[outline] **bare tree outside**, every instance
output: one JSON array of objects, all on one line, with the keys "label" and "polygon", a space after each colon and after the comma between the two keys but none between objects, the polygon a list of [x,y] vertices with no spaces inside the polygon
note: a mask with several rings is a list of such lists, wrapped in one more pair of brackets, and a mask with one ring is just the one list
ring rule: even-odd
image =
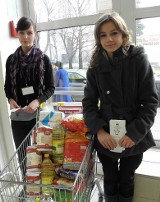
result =
[{"label": "bare tree outside", "polygon": [[[57,60],[62,60],[62,62],[68,63],[68,68],[70,69],[74,68],[73,63],[78,63],[77,68],[82,69],[84,68],[84,63],[88,63],[91,52],[90,50],[93,39],[93,26],[85,26],[81,27],[74,27],[58,30],[45,31],[45,42],[44,39],[44,33],[42,32],[39,33],[39,45],[41,48],[43,42],[43,46],[42,50],[48,55],[52,61]],[[89,0],[60,0],[56,1],[46,0],[42,0],[43,6],[43,11],[41,10],[37,16],[37,21],[42,20],[42,16],[45,12],[45,20],[47,22],[56,20],[57,16],[60,18],[67,18],[83,16],[87,13],[91,12],[96,9],[96,4],[91,10],[91,2],[93,5],[93,1]],[[63,58],[65,58],[68,60],[63,61]]]}]

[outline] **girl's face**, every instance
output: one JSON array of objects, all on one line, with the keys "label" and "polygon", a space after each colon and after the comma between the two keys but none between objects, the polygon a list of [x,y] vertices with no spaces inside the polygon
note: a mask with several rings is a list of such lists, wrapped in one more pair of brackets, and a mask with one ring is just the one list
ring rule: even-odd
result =
[{"label": "girl's face", "polygon": [[112,53],[118,49],[122,46],[123,40],[122,33],[118,30],[117,29],[114,24],[114,23],[110,21],[106,23],[101,26],[100,31],[100,42],[103,48],[104,49],[105,49],[110,57],[112,57]]},{"label": "girl's face", "polygon": [[22,49],[25,53],[29,51],[29,50],[33,45],[35,38],[36,34],[34,29],[33,26],[30,26],[28,29],[21,31],[19,29],[18,33],[18,37],[20,42],[22,46]]}]

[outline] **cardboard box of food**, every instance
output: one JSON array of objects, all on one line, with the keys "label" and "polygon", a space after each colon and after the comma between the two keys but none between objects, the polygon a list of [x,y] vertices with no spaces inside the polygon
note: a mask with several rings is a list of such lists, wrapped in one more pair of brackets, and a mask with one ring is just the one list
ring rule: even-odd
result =
[{"label": "cardboard box of food", "polygon": [[66,114],[81,114],[83,111],[82,107],[82,103],[80,102],[58,102],[57,105],[57,110],[65,113]]}]

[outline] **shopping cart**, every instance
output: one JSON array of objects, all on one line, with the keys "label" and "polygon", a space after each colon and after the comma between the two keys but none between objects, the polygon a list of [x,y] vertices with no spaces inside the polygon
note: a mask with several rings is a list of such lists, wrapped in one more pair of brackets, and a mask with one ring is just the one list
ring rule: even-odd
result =
[{"label": "shopping cart", "polygon": [[[97,201],[102,202],[103,200],[103,192],[99,183],[99,180],[95,178],[95,163],[96,153],[93,147],[93,141],[91,140],[88,146],[81,164],[76,177],[72,186],[69,187],[63,186],[47,185],[31,183],[26,182],[25,177],[25,172],[22,171],[26,164],[26,156],[25,151],[27,146],[32,144],[32,135],[34,128],[28,135],[25,139],[12,157],[9,162],[2,171],[0,177],[0,201],[3,202],[35,202],[39,201],[62,202],[88,202],[91,200],[93,188],[97,186],[99,195]],[[44,187],[48,187],[50,190],[51,196],[50,194],[50,199],[45,200],[40,193],[38,196],[32,195],[28,196],[25,191],[27,186],[33,187],[33,189],[39,187],[40,191]],[[21,162],[18,163],[18,159],[21,159]]]}]

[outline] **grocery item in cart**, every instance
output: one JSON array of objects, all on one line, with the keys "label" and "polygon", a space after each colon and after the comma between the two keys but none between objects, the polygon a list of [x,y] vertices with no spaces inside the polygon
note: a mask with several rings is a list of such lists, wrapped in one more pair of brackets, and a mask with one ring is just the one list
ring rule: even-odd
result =
[{"label": "grocery item in cart", "polygon": [[61,124],[68,130],[72,131],[73,132],[83,132],[85,135],[87,131],[88,133],[89,129],[86,126],[84,121],[83,114],[72,114],[67,116],[63,119]]},{"label": "grocery item in cart", "polygon": [[39,184],[41,183],[41,173],[39,172],[27,172],[26,175],[26,181],[27,183],[31,183],[31,185],[27,185],[26,188],[26,192],[27,196],[39,196],[41,194],[41,190],[40,186],[36,186],[32,185],[32,183]]},{"label": "grocery item in cart", "polygon": [[[47,185],[51,185],[53,182],[53,180],[55,176],[55,169],[54,165],[49,157],[49,155],[50,154],[46,153],[44,155],[43,163],[42,161],[41,168],[41,178],[42,184]],[[50,194],[50,188],[46,187],[42,187],[42,191],[43,195],[45,194],[49,195],[47,194]]]},{"label": "grocery item in cart", "polygon": [[59,167],[56,167],[55,171],[57,175],[67,179],[69,180],[73,180],[74,181],[78,173],[78,171],[66,170],[62,168],[64,167],[61,166],[57,166]]},{"label": "grocery item in cart", "polygon": [[58,178],[53,181],[54,186],[55,185],[56,185],[64,187],[72,187],[74,182],[75,181],[71,180],[61,177]]},{"label": "grocery item in cart", "polygon": [[[80,181],[76,183],[74,187],[74,190],[71,191],[66,188],[67,189],[58,190],[60,189],[55,189],[53,195],[53,199],[57,202],[74,202],[72,201],[81,202],[79,201],[84,202],[86,202],[86,196],[85,192],[87,187],[86,188],[86,183],[84,181]],[[63,183],[66,183],[64,182],[60,180],[58,180],[60,181],[56,183],[59,183],[64,187]],[[74,196],[77,195],[77,200],[74,200],[73,196]]]},{"label": "grocery item in cart", "polygon": [[41,126],[45,125],[46,126],[53,127],[57,124],[61,123],[61,122],[64,117],[65,116],[63,112],[51,110],[42,110],[44,111],[40,111],[39,118],[39,125]]},{"label": "grocery item in cart", "polygon": [[38,171],[36,172],[40,171],[41,167],[42,159],[42,153],[40,151],[39,152],[35,146],[28,146],[26,149],[27,160],[26,165],[26,169],[28,172],[35,171],[33,172]]},{"label": "grocery item in cart", "polygon": [[53,145],[52,143],[53,147],[53,154],[63,154],[64,150],[64,139],[53,139]]},{"label": "grocery item in cart", "polygon": [[83,159],[85,153],[88,145],[89,144],[89,140],[84,136],[80,134],[82,133],[67,131],[66,134],[65,141],[64,154],[64,158],[63,165],[64,169],[77,170],[79,170],[79,168]]},{"label": "grocery item in cart", "polygon": [[[26,195],[23,191],[21,196],[20,194],[21,189],[25,190],[24,189],[32,186],[41,187],[40,191],[48,185],[43,184],[44,182],[39,185],[40,184],[35,184],[36,181],[31,181],[35,183],[30,183],[28,184],[24,178],[17,178],[18,175],[19,177],[19,169],[16,164],[17,160],[17,150],[14,156],[10,160],[7,165],[1,173],[0,184],[1,190],[0,195],[3,202],[13,202],[23,201],[27,202],[32,201],[36,202],[37,201],[42,201],[46,200],[58,202],[89,202],[90,200],[91,193],[94,186],[96,184],[100,193],[101,201],[103,200],[103,193],[97,179],[95,181],[94,178],[94,166],[95,160],[94,162],[96,151],[92,152],[92,139],[86,151],[80,167],[77,174],[76,178],[72,186],[73,187],[60,185],[58,186],[53,184],[49,185],[50,192],[50,194],[48,190],[45,195],[42,192],[40,196],[36,196]],[[33,190],[31,187],[31,193],[28,190],[28,194],[29,192],[31,195]],[[36,173],[34,172],[30,173],[32,175]],[[12,171],[14,172],[7,172],[9,171],[13,170]],[[90,161],[88,160],[91,160],[91,164],[89,163]],[[39,191],[36,191],[38,195]],[[62,180],[61,182],[59,181],[62,185]],[[32,135],[31,132],[30,135]]]},{"label": "grocery item in cart", "polygon": [[59,124],[54,127],[53,128],[53,139],[64,139],[65,133],[65,128],[60,124]]},{"label": "grocery item in cart", "polygon": [[53,140],[53,144],[52,142],[53,150],[53,154],[63,154],[64,152],[64,141],[65,131],[63,126],[62,125],[58,125],[54,127],[53,130],[53,136],[52,134]]},{"label": "grocery item in cart", "polygon": [[56,190],[55,188],[55,191],[53,195],[53,199],[57,202],[72,202],[73,201],[72,198],[73,198],[72,195],[73,195],[72,191],[67,190],[63,190],[59,191],[58,189]]},{"label": "grocery item in cart", "polygon": [[83,111],[82,106],[82,102],[59,102],[58,101],[57,106],[58,111],[64,112],[66,114],[82,114]]},{"label": "grocery item in cart", "polygon": [[64,158],[64,154],[52,154],[52,158],[53,162],[57,165],[62,165],[63,163]]},{"label": "grocery item in cart", "polygon": [[35,131],[34,135],[36,136],[37,149],[40,151],[52,151],[52,135],[53,129],[50,127],[45,126],[41,126]]}]

